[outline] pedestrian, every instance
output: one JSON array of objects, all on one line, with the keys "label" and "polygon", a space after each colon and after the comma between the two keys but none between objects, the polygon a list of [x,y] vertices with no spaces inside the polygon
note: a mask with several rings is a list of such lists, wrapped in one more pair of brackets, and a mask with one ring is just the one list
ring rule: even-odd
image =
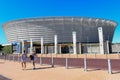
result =
[{"label": "pedestrian", "polygon": [[25,49],[24,52],[21,57],[22,70],[25,70],[26,68],[27,55]]},{"label": "pedestrian", "polygon": [[30,54],[30,59],[32,63],[33,67],[33,71],[35,68],[35,63],[37,59],[37,56],[35,52],[33,51],[31,55]]}]

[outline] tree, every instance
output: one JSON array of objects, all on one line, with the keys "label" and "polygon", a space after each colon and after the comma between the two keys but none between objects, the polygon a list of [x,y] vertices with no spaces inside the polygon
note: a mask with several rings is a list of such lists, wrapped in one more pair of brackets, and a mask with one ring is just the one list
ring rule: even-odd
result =
[{"label": "tree", "polygon": [[0,47],[0,52],[2,50],[3,46],[1,44]]},{"label": "tree", "polygon": [[10,45],[6,46],[5,45],[2,49],[3,52],[7,54],[11,54],[12,52],[12,46]]}]

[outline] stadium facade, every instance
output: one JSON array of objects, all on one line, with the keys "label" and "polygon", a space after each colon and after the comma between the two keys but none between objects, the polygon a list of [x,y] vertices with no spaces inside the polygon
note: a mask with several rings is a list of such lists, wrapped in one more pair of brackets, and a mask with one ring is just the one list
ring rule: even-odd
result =
[{"label": "stadium facade", "polygon": [[[41,37],[43,37],[44,45],[44,53],[53,53],[54,51],[54,35],[57,35],[57,39],[58,53],[72,53],[73,51],[73,47],[72,49],[73,43],[73,38],[72,33],[75,32],[76,32],[77,52],[78,53],[94,52],[98,53],[100,52],[99,47],[99,39],[98,28],[101,27],[103,31],[103,43],[107,41],[112,42],[113,37],[115,29],[117,25],[117,23],[111,20],[101,19],[97,18],[79,17],[45,17],[41,18],[33,18],[23,19],[11,21],[6,23],[2,26],[5,32],[7,39],[8,43],[12,43],[17,41],[19,42],[22,40],[26,40],[28,43],[25,44],[29,44],[29,43],[32,38],[33,42],[33,45],[36,49],[38,52],[42,52],[38,49],[40,49],[40,47],[37,47],[41,45]],[[30,48],[30,45],[28,45],[27,48]],[[87,44],[87,48],[86,46]],[[80,51],[79,49],[80,47]],[[92,49],[92,52],[91,51]]]}]

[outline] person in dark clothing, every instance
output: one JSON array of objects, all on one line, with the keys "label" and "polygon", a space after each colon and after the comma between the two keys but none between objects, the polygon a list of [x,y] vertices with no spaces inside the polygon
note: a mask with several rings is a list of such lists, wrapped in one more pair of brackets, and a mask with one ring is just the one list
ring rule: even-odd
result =
[{"label": "person in dark clothing", "polygon": [[30,55],[30,59],[33,65],[33,71],[35,68],[35,62],[37,58],[36,53],[34,52]]}]

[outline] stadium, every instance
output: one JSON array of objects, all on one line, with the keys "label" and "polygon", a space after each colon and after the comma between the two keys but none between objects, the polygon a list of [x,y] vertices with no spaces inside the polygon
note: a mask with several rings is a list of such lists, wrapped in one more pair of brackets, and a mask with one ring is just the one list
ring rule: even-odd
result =
[{"label": "stadium", "polygon": [[[100,53],[99,46],[99,39],[98,28],[101,27],[103,31],[103,41],[104,45],[108,40],[110,44],[111,43],[113,38],[114,32],[117,25],[117,23],[111,20],[97,18],[81,17],[43,17],[39,18],[34,18],[22,19],[11,21],[6,23],[2,26],[5,32],[7,39],[8,43],[19,42],[21,43],[21,40],[26,40],[25,45],[26,43],[26,49],[29,53],[30,43],[31,38],[33,41],[33,46],[37,53],[40,53],[41,51],[41,41],[41,37],[43,37],[44,45],[44,53],[54,53],[54,35],[57,35],[57,43],[58,49],[57,53],[73,53],[73,38],[72,33],[75,32],[76,32],[76,39],[77,53]],[[103,48],[106,49],[106,47]],[[110,49],[110,46],[109,47]]]}]

